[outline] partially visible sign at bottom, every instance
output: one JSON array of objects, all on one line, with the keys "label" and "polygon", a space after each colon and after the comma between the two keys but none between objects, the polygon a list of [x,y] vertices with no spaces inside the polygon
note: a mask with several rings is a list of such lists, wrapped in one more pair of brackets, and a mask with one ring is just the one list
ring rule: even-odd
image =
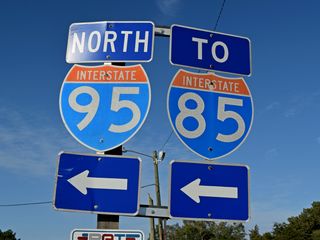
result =
[{"label": "partially visible sign at bottom", "polygon": [[76,229],[72,231],[70,239],[73,240],[145,240],[143,231],[137,230],[108,230],[88,229]]}]

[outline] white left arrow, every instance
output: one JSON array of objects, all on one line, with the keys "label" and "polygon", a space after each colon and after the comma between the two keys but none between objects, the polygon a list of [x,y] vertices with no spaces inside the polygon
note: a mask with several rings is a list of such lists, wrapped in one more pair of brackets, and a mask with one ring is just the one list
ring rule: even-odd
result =
[{"label": "white left arrow", "polygon": [[72,185],[83,194],[86,195],[87,193],[87,189],[89,188],[94,189],[123,190],[127,190],[128,180],[129,179],[115,178],[100,178],[88,177],[89,171],[90,170],[85,170],[79,174],[67,180]]},{"label": "white left arrow", "polygon": [[207,197],[226,198],[232,198],[237,199],[238,197],[238,188],[236,187],[230,187],[214,186],[210,186],[200,185],[201,179],[197,178],[197,179],[189,183],[180,189],[183,192],[194,201],[197,203],[200,203],[200,197]]}]

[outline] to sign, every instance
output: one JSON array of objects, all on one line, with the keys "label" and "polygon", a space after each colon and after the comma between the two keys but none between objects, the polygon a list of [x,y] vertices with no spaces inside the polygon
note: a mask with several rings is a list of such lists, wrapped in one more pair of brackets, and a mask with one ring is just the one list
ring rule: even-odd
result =
[{"label": "to sign", "polygon": [[139,208],[139,199],[141,159],[132,157],[108,155],[97,155],[65,153],[60,153],[59,158],[54,199],[53,203],[56,210],[78,211],[94,213],[106,213],[110,214],[137,215]]},{"label": "to sign", "polygon": [[86,66],[74,65],[67,75],[62,86],[60,94],[60,111],[64,124],[73,137],[79,142],[85,146],[96,151],[106,151],[119,146],[130,139],[141,127],[148,113],[151,99],[150,87],[148,78],[144,70],[141,65],[129,66],[123,67],[110,65],[96,66]]},{"label": "to sign", "polygon": [[251,57],[250,40],[243,37],[225,34],[178,25],[172,25],[171,29],[170,48],[170,62],[175,65],[184,66],[217,71],[237,74],[242,75],[251,75]]},{"label": "to sign", "polygon": [[249,218],[249,168],[244,165],[208,164],[207,162],[193,163],[195,162],[172,161],[170,164],[171,175],[170,183],[169,212],[171,218],[176,218],[204,220],[218,220],[247,221]]},{"label": "to sign", "polygon": [[110,230],[90,229],[76,229],[72,231],[70,240],[145,240],[144,235],[142,231],[138,230],[126,230],[120,229],[122,230]]},{"label": "to sign", "polygon": [[182,70],[179,70],[173,79],[168,92],[167,105],[170,122],[177,136],[189,149],[202,157],[209,159],[216,159],[229,154],[241,145],[250,131],[253,118],[253,105],[251,95],[248,87],[242,78],[227,78],[218,76],[212,73],[204,74],[198,74]]},{"label": "to sign", "polygon": [[147,62],[152,60],[154,35],[154,24],[151,22],[142,21],[132,22],[119,22],[110,21],[106,22],[75,23],[70,26],[66,59],[67,63],[99,62],[128,62],[136,61]]}]

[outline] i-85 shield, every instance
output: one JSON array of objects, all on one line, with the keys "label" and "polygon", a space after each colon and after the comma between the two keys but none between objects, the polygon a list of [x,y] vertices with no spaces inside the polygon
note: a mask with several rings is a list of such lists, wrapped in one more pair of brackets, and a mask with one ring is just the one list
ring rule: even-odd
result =
[{"label": "i-85 shield", "polygon": [[216,159],[229,154],[238,148],[243,143],[249,132],[252,124],[253,116],[253,103],[250,91],[243,78],[228,78],[219,76],[212,73],[201,74],[189,72],[184,70],[179,70],[173,79],[168,91],[167,102],[168,115],[172,126],[179,139],[192,151],[204,158],[211,160]]}]

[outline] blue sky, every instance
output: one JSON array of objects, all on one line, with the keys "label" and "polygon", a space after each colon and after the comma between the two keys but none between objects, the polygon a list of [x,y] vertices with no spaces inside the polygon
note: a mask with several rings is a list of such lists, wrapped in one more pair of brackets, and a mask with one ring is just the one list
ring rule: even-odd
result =
[{"label": "blue sky", "polygon": [[[232,154],[216,161],[220,163],[239,163],[249,165],[251,170],[251,221],[245,225],[248,229],[257,223],[262,231],[270,231],[274,222],[280,222],[310,206],[312,202],[320,199],[319,189],[320,119],[320,90],[319,77],[320,31],[316,24],[320,22],[319,1],[280,1],[226,0],[217,31],[251,38],[253,75],[245,79],[251,91],[254,103],[255,115],[251,132],[240,148]],[[88,1],[78,0],[45,2],[37,0],[31,1],[1,1],[0,6],[1,36],[0,41],[0,80],[0,190],[0,204],[42,201],[52,201],[57,155],[61,150],[88,153],[94,153],[76,142],[66,130],[60,117],[58,100],[61,84],[71,65],[65,61],[69,25],[75,22],[119,20],[135,21],[140,20],[152,21],[157,25],[179,24],[213,31],[223,0],[199,1],[165,0],[117,1]],[[156,38],[153,62],[142,64],[149,76],[152,88],[152,102],[149,114],[143,127],[124,147],[149,154],[161,148],[171,132],[166,110],[166,94],[172,78],[179,68],[169,64],[169,38]],[[57,212],[48,204],[37,206],[15,207],[0,207],[0,230],[13,229],[21,239],[67,239],[73,228],[96,228],[96,216],[92,214]],[[164,150],[167,154],[165,160],[160,165],[161,192],[164,205],[168,203],[168,169],[170,160],[201,160],[198,156],[189,151],[173,134]],[[148,233],[149,219],[120,217],[120,226],[125,229],[141,229]],[[153,183],[153,171],[151,159],[143,158],[142,185]],[[154,196],[152,187],[141,190],[141,203],[147,203],[147,192]]]}]

